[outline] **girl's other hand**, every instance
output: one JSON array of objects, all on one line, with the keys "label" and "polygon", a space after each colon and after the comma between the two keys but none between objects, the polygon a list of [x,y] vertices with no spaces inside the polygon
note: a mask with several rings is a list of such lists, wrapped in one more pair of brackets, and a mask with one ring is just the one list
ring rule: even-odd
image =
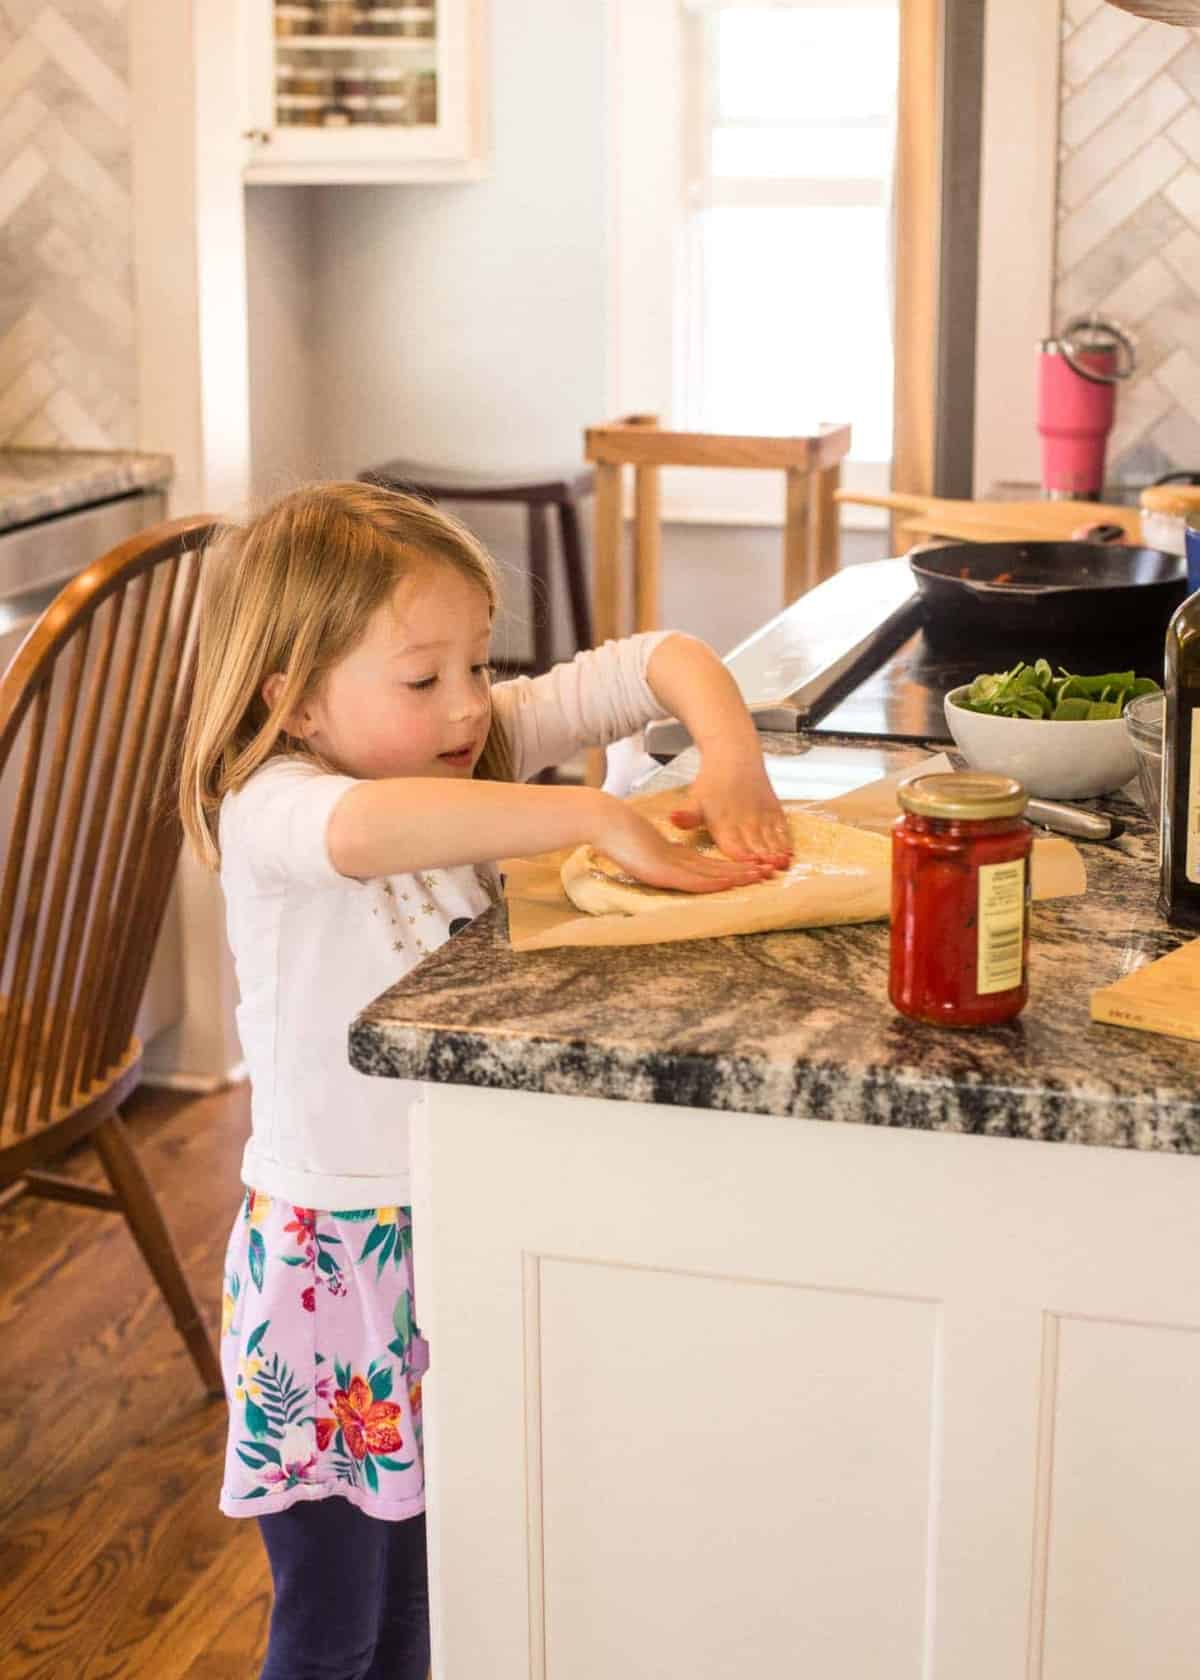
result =
[{"label": "girl's other hand", "polygon": [[740,861],[707,857],[689,848],[664,839],[650,821],[628,806],[614,800],[617,810],[593,842],[627,873],[647,885],[696,893],[710,893],[752,884],[769,878],[774,872],[770,863],[752,858]]},{"label": "girl's other hand", "polygon": [[688,803],[672,813],[672,820],[680,829],[707,827],[716,845],[730,860],[767,862],[775,868],[786,868],[792,860],[792,841],[787,817],[770,784],[760,759],[756,764],[741,757],[725,765],[719,760],[705,760],[690,791]]}]

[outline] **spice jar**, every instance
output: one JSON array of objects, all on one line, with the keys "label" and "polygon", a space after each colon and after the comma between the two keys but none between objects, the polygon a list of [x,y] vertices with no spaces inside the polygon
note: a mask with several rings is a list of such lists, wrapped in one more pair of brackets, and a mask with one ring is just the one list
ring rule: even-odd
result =
[{"label": "spice jar", "polygon": [[433,7],[417,6],[409,6],[398,9],[398,32],[401,36],[431,39],[435,36],[435,15]]},{"label": "spice jar", "polygon": [[395,125],[406,123],[408,119],[409,102],[404,97],[386,96],[375,99],[373,104],[374,120],[380,124]]},{"label": "spice jar", "polygon": [[338,102],[344,104],[351,99],[362,99],[370,94],[372,87],[369,72],[357,66],[350,66],[337,74],[334,89]]},{"label": "spice jar", "polygon": [[414,78],[414,120],[418,125],[435,125],[438,120],[438,96],[436,71],[419,71]]},{"label": "spice jar", "polygon": [[290,96],[279,95],[276,100],[276,122],[281,127],[304,126],[320,126],[323,121],[324,102],[320,97],[304,95]]},{"label": "spice jar", "polygon": [[362,15],[356,0],[320,0],[320,28],[323,33],[340,36],[347,36],[354,33]]},{"label": "spice jar", "polygon": [[893,827],[891,937],[889,996],[898,1011],[923,1022],[960,1027],[991,1025],[1015,1017],[1027,1002],[1031,829],[1022,817],[1027,797],[1020,783],[1006,776],[969,772],[924,775],[901,784],[897,794],[903,813]]},{"label": "spice jar", "polygon": [[399,35],[403,19],[402,8],[373,6],[369,9],[367,16],[370,33],[377,35]]},{"label": "spice jar", "polygon": [[402,100],[407,96],[411,74],[396,66],[379,66],[369,72],[371,80],[370,93],[375,98],[398,98]]},{"label": "spice jar", "polygon": [[333,89],[333,72],[327,69],[307,65],[291,70],[291,91],[299,95],[308,95],[326,99]]},{"label": "spice jar", "polygon": [[281,38],[310,35],[316,31],[316,11],[313,5],[282,4],[276,6],[274,16],[274,27],[276,36]]}]

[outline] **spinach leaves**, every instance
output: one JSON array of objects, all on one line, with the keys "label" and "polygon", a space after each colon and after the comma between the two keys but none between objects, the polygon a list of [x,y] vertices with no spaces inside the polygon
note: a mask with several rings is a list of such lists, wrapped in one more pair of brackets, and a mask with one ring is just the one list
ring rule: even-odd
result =
[{"label": "spinach leaves", "polygon": [[965,709],[987,714],[1034,719],[1080,721],[1120,718],[1127,701],[1158,689],[1159,685],[1151,679],[1137,677],[1132,670],[1089,676],[1074,675],[1060,667],[1056,676],[1047,661],[1040,657],[1032,664],[1020,662],[1007,672],[979,675],[956,703]]}]

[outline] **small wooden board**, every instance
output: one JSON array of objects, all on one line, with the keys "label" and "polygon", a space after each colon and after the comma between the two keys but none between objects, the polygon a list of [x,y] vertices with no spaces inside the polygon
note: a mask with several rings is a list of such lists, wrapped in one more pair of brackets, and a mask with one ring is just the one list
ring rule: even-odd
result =
[{"label": "small wooden board", "polygon": [[1200,1042],[1200,939],[1194,939],[1173,952],[1091,993],[1090,1011],[1093,1020],[1192,1040]]},{"label": "small wooden board", "polygon": [[1141,542],[1141,518],[1137,508],[1076,501],[979,501],[944,499],[901,493],[874,495],[842,489],[838,494],[838,502],[886,507],[898,515],[907,515],[900,528],[907,533],[933,535],[973,541],[1068,541],[1076,530],[1099,523],[1116,523],[1124,529],[1127,541],[1136,545]]}]

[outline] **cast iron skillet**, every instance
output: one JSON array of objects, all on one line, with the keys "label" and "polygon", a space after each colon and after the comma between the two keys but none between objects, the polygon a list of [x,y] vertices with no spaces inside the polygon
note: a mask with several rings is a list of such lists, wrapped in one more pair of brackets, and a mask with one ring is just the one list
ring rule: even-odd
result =
[{"label": "cast iron skillet", "polygon": [[[914,549],[908,557],[931,629],[946,631],[1007,631],[1072,638],[1165,630],[1171,615],[1186,593],[1186,560],[1155,549],[1091,543],[1031,541],[943,544]],[[1013,581],[1002,583],[992,581],[1003,574]]]}]

